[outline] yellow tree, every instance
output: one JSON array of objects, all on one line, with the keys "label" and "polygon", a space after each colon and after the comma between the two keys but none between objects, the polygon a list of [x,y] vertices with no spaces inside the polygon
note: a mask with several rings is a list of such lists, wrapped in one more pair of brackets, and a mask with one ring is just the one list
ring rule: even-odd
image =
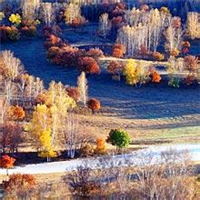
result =
[{"label": "yellow tree", "polygon": [[[51,128],[52,120],[49,108],[45,105],[40,105],[38,104],[35,108],[32,118],[30,126],[31,134],[32,132],[32,137],[37,145],[41,153],[40,152],[39,156],[46,156],[48,161],[50,156],[51,157],[53,150],[53,145],[51,145],[52,138],[51,133]],[[50,145],[49,143],[50,141]]]},{"label": "yellow tree", "polygon": [[126,83],[130,85],[140,86],[145,83],[149,80],[150,80],[149,75],[150,77],[149,68],[150,67],[144,66],[143,66],[141,62],[136,62],[132,59],[129,59],[123,71],[123,75],[124,75],[126,79]]}]

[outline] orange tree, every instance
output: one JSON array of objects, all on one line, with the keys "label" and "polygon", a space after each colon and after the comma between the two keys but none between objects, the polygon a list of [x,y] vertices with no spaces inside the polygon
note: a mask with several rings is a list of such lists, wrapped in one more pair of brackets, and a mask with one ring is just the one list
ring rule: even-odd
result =
[{"label": "orange tree", "polygon": [[8,169],[13,168],[14,164],[16,160],[16,159],[13,158],[7,155],[3,155],[0,160],[0,166],[1,168],[5,168],[7,171],[7,176],[8,174]]},{"label": "orange tree", "polygon": [[94,112],[100,110],[101,106],[100,101],[97,99],[94,98],[90,99],[87,103],[88,108],[90,108],[91,109],[93,114],[96,113]]}]

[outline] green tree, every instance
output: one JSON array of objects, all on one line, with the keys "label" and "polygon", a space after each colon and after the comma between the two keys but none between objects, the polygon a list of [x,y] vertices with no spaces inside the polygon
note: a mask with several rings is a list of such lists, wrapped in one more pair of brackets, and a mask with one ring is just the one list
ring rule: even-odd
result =
[{"label": "green tree", "polygon": [[122,148],[128,147],[128,146],[130,143],[130,137],[128,133],[122,129],[114,129],[112,130],[111,130],[107,139],[106,142],[111,143],[111,144],[116,146],[118,148],[118,152],[120,152]]}]

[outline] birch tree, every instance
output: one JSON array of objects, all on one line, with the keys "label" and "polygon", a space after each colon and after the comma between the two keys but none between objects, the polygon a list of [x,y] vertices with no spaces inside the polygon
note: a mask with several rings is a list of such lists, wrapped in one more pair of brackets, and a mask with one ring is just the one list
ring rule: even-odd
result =
[{"label": "birch tree", "polygon": [[99,27],[100,35],[101,35],[105,38],[109,35],[111,28],[111,24],[109,20],[108,15],[109,14],[106,13],[102,14],[99,18]]},{"label": "birch tree", "polygon": [[88,93],[88,89],[86,76],[85,72],[82,72],[80,76],[79,76],[77,81],[78,89],[80,93],[80,102],[82,102],[85,108],[87,105]]}]

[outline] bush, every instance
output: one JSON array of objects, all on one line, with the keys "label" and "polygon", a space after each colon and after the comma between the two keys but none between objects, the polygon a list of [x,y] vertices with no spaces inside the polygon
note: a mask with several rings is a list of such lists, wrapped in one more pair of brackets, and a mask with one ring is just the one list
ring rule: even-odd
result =
[{"label": "bush", "polygon": [[126,48],[123,44],[117,43],[115,45],[114,43],[113,49],[113,53],[112,54],[114,57],[121,58],[125,55],[126,51]]},{"label": "bush", "polygon": [[99,111],[101,107],[100,101],[94,98],[90,99],[87,103],[88,108],[90,108],[91,109],[93,114],[96,112],[94,111]]},{"label": "bush", "polygon": [[101,50],[98,48],[91,48],[90,50],[89,48],[89,52],[88,50],[86,54],[88,57],[93,57],[94,59],[98,59],[98,58],[103,56],[104,55],[102,51],[103,50]]},{"label": "bush", "polygon": [[3,181],[2,184],[3,189],[7,192],[6,193],[12,196],[17,197],[23,198],[29,193],[33,190],[36,185],[36,179],[33,175],[27,174],[12,174],[14,175],[10,175],[8,180],[7,181]]},{"label": "bush", "polygon": [[80,149],[80,153],[81,157],[86,157],[93,156],[94,152],[94,146],[91,144],[87,142],[83,144],[82,144]]},{"label": "bush", "polygon": [[18,29],[16,27],[12,26],[11,27],[9,26],[1,26],[0,29],[0,37],[1,41],[5,42],[6,41],[8,40],[15,41],[20,39],[20,33]]},{"label": "bush", "polygon": [[158,52],[154,52],[152,55],[152,56],[155,60],[159,60],[160,61],[164,59],[164,55]]},{"label": "bush", "polygon": [[69,96],[73,98],[76,102],[78,102],[80,98],[80,93],[78,88],[76,87],[67,87],[66,90]]},{"label": "bush", "polygon": [[99,74],[101,71],[98,64],[95,60],[96,59],[94,59],[90,57],[81,57],[83,58],[79,58],[78,63],[79,67],[78,67],[80,71],[84,71],[85,73],[92,74]]},{"label": "bush", "polygon": [[198,59],[194,56],[188,55],[190,56],[186,56],[184,59],[184,64],[186,68],[189,72],[195,72],[198,66]]},{"label": "bush", "polygon": [[159,83],[161,81],[161,77],[159,73],[155,71],[154,70],[151,74],[151,81],[154,83]]},{"label": "bush", "polygon": [[96,147],[94,151],[94,153],[98,155],[102,155],[106,153],[107,149],[106,151],[106,147],[105,140],[101,139],[103,138],[98,138],[96,141]]},{"label": "bush", "polygon": [[111,130],[108,137],[106,141],[109,143],[110,143],[120,149],[123,148],[128,147],[128,146],[130,143],[130,137],[127,132],[122,129],[115,129]]},{"label": "bush", "polygon": [[109,73],[115,76],[115,75],[119,76],[119,80],[120,79],[120,75],[121,75],[124,68],[123,64],[122,64],[119,62],[115,61],[111,61],[108,66],[107,69],[108,73]]}]

